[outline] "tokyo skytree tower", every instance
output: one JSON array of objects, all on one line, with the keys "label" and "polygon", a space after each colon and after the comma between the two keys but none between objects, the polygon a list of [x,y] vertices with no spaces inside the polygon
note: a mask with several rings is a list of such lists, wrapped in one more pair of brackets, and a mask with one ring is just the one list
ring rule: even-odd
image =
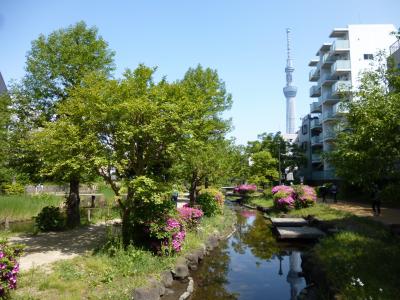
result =
[{"label": "tokyo skytree tower", "polygon": [[291,32],[289,28],[286,29],[287,37],[287,62],[285,70],[286,76],[286,85],[283,89],[284,94],[286,98],[286,133],[290,134],[294,134],[296,130],[295,125],[295,99],[297,92],[297,87],[292,85],[293,80],[292,75],[295,69],[294,69],[292,60],[291,56],[290,39],[290,32]]}]

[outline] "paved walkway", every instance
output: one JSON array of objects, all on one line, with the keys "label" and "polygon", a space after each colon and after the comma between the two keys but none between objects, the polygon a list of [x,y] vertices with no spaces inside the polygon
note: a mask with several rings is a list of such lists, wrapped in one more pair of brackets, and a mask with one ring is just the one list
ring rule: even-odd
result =
[{"label": "paved walkway", "polygon": [[13,237],[9,239],[10,242],[15,243],[20,243],[25,244],[24,255],[19,259],[21,271],[26,271],[32,268],[52,263],[59,260],[66,259],[70,259],[83,254],[88,251],[94,250],[105,239],[106,233],[106,224],[104,223],[88,226],[66,231],[58,232],[41,233],[34,236],[30,235]]},{"label": "paved walkway", "polygon": [[367,204],[360,203],[348,202],[338,201],[337,203],[333,203],[329,198],[326,203],[333,208],[344,211],[347,211],[354,214],[358,216],[370,217],[376,220],[388,225],[395,224],[400,224],[400,209],[389,208],[381,207],[381,216],[374,216],[371,205]]}]

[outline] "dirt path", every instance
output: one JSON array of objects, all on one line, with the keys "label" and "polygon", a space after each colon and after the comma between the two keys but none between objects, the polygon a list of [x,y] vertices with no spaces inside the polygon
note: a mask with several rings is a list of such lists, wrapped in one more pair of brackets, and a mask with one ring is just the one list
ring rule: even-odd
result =
[{"label": "dirt path", "polygon": [[347,211],[354,214],[358,216],[370,217],[376,220],[388,225],[395,224],[400,224],[400,209],[389,208],[381,207],[381,216],[374,216],[372,211],[372,207],[370,205],[366,204],[347,202],[338,201],[337,203],[332,203],[331,200],[328,200],[328,204],[333,208],[344,211]]},{"label": "dirt path", "polygon": [[61,232],[42,233],[35,236],[30,235],[13,237],[8,240],[13,243],[21,243],[26,245],[23,256],[19,259],[21,271],[26,271],[31,268],[49,264],[62,259],[70,259],[83,254],[94,249],[105,239],[106,233],[106,224],[102,223],[67,231]]}]

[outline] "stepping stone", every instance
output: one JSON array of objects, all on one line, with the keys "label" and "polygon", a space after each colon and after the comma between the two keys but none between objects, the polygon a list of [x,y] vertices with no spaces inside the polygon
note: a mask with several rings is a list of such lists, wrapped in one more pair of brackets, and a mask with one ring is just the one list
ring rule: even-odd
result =
[{"label": "stepping stone", "polygon": [[325,233],[318,229],[313,227],[303,226],[305,227],[278,227],[276,228],[278,235],[278,239],[317,239],[322,237],[325,236]]},{"label": "stepping stone", "polygon": [[274,226],[287,227],[291,227],[304,226],[308,225],[308,222],[303,218],[271,218],[271,221]]}]

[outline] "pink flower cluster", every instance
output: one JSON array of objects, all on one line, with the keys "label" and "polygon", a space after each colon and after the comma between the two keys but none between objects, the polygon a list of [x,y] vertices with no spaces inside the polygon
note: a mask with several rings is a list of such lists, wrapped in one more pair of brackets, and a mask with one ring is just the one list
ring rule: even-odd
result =
[{"label": "pink flower cluster", "polygon": [[174,231],[172,230],[176,229],[180,228],[181,225],[178,220],[177,220],[173,218],[168,218],[166,222],[167,225],[165,229],[167,231]]},{"label": "pink flower cluster", "polygon": [[299,200],[303,202],[315,202],[317,198],[316,192],[314,188],[313,188],[309,186],[306,185],[302,186],[303,191],[303,195],[301,195],[299,196]]},{"label": "pink flower cluster", "polygon": [[243,194],[247,193],[254,192],[257,190],[257,186],[253,184],[243,184],[234,188],[234,192],[237,193]]},{"label": "pink flower cluster", "polygon": [[199,209],[186,206],[183,207],[178,209],[179,214],[183,221],[190,227],[192,226],[192,227],[196,226],[198,222],[203,216],[203,211],[200,209]]},{"label": "pink flower cluster", "polygon": [[272,194],[275,194],[279,192],[282,192],[289,195],[293,193],[294,193],[294,189],[292,187],[283,185],[279,185],[272,188]]},{"label": "pink flower cluster", "polygon": [[173,250],[176,252],[182,251],[181,250],[181,248],[183,243],[185,239],[186,233],[185,231],[180,231],[172,235],[172,242],[171,242]]},{"label": "pink flower cluster", "polygon": [[15,258],[11,256],[4,252],[0,244],[0,298],[6,297],[8,290],[16,289],[17,285],[17,277],[19,270],[19,265]]},{"label": "pink flower cluster", "polygon": [[[172,249],[176,252],[182,251],[181,250],[181,248],[185,239],[186,233],[181,223],[177,220],[173,218],[168,218],[166,222],[166,226],[165,229],[166,231],[171,233],[171,243]],[[169,246],[169,240],[165,240],[163,244],[166,246]]]},{"label": "pink flower cluster", "polygon": [[291,209],[294,205],[295,201],[292,196],[288,196],[284,198],[281,198],[277,199],[277,203],[281,206],[291,207]]},{"label": "pink flower cluster", "polygon": [[280,185],[272,188],[272,195],[273,193],[275,207],[282,210],[287,210],[295,208],[301,208],[310,206],[315,204],[316,198],[316,191],[311,187],[306,185],[288,186]]}]

